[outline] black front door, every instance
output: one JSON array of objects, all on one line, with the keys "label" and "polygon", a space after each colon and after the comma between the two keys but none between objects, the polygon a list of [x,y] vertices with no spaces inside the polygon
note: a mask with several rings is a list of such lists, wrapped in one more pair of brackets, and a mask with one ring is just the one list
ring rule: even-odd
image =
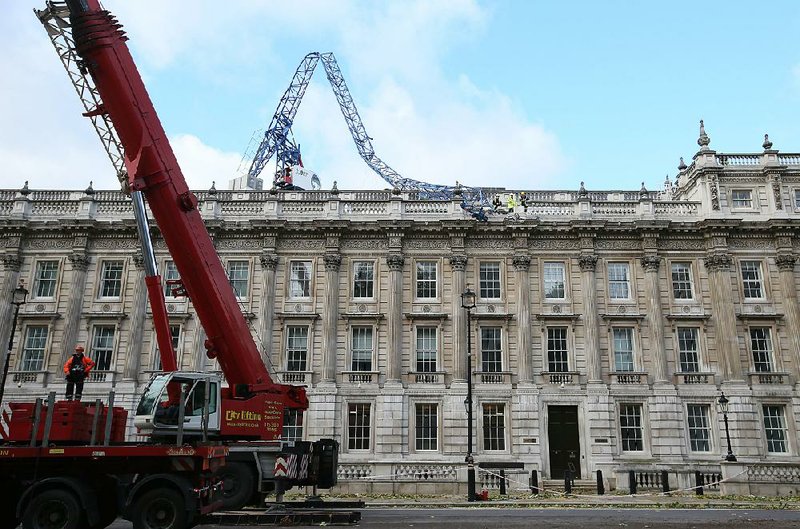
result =
[{"label": "black front door", "polygon": [[573,478],[580,479],[580,447],[577,406],[548,406],[548,435],[550,459],[550,473],[552,479],[564,478],[565,470],[571,470]]}]

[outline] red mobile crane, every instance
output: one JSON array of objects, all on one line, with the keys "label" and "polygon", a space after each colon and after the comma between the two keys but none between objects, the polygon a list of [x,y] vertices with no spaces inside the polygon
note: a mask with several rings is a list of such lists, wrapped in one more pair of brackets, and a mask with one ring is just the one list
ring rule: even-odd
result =
[{"label": "red mobile crane", "polygon": [[[26,529],[51,526],[39,522],[55,515],[55,527],[101,529],[121,513],[134,521],[135,529],[190,527],[200,516],[221,506],[219,487],[211,473],[224,480],[226,506],[238,507],[273,488],[275,458],[287,452],[289,468],[283,485],[314,485],[325,489],[336,483],[337,443],[331,439],[280,446],[284,412],[302,413],[309,407],[304,387],[274,383],[265,367],[197,207],[197,199],[190,191],[129,51],[120,24],[94,0],[66,0],[66,4],[48,1],[48,9],[68,9],[73,51],[77,55],[81,74],[92,82],[96,91],[94,108],[87,107],[86,117],[105,119],[110,134],[100,136],[106,146],[118,144],[125,170],[124,187],[130,192],[145,257],[146,281],[164,372],[150,380],[136,411],[135,424],[152,438],[148,444],[119,445],[125,414],[77,403],[55,402],[52,393],[46,405],[13,405],[5,444],[0,447],[0,472],[8,478],[0,487],[0,526],[13,526],[21,518]],[[147,201],[180,275],[183,289],[192,301],[207,336],[205,344],[208,356],[217,359],[229,386],[213,374],[177,372],[176,357],[172,348],[160,277],[155,266],[143,198]],[[103,450],[97,450],[98,424],[105,419],[106,432]],[[60,429],[50,431],[60,415]],[[84,417],[95,417],[91,429]],[[166,442],[177,437],[177,446]]]}]

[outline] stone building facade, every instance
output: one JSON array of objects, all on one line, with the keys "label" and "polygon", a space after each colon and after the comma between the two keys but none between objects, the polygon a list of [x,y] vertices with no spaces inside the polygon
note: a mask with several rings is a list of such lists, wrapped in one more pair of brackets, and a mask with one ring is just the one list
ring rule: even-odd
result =
[{"label": "stone building facade", "polygon": [[[289,435],[309,439],[332,436],[341,442],[340,473],[344,481],[369,478],[390,488],[398,481],[427,481],[438,491],[463,481],[467,428],[467,311],[461,308],[461,294],[469,286],[478,296],[470,321],[475,419],[475,460],[483,469],[502,468],[520,480],[534,469],[544,478],[561,478],[566,469],[587,480],[599,469],[611,481],[625,482],[628,470],[667,469],[686,482],[695,470],[719,473],[727,447],[717,400],[723,390],[728,399],[732,449],[741,462],[800,464],[800,311],[796,260],[800,250],[800,154],[779,154],[767,140],[759,154],[722,154],[711,150],[704,131],[691,166],[681,163],[677,178],[658,191],[561,191],[526,191],[526,204],[477,222],[463,212],[458,201],[427,201],[410,192],[370,191],[198,191],[202,213],[268,367],[279,381],[307,385],[311,406],[303,423],[288,429]],[[10,300],[13,288],[22,280],[32,293],[19,312],[5,400],[21,400],[65,389],[59,369],[77,342],[99,363],[84,393],[90,400],[114,389],[118,400],[130,407],[159,363],[129,199],[115,191],[32,191],[0,190],[0,300]],[[204,354],[204,334],[189,300],[166,296],[181,369],[217,370]],[[157,262],[165,278],[178,277],[165,246],[156,233]],[[13,306],[0,303],[0,343],[8,343]]]}]

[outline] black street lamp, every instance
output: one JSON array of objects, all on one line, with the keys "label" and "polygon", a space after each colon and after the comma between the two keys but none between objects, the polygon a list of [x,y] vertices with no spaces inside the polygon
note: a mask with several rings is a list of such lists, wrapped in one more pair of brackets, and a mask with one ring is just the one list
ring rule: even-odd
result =
[{"label": "black street lamp", "polygon": [[15,333],[20,306],[26,303],[26,299],[29,291],[23,286],[23,282],[21,280],[19,286],[14,290],[11,303],[15,305],[13,320],[9,339],[8,348],[3,368],[2,379],[0,382],[0,403],[1,405],[4,394],[4,390],[10,363],[10,359],[12,351]]},{"label": "black street lamp", "polygon": [[473,410],[472,387],[472,356],[471,333],[471,310],[475,308],[476,304],[476,294],[471,289],[467,288],[461,295],[462,301],[462,308],[466,309],[467,313],[467,397],[465,401],[465,405],[467,413],[468,427],[468,445],[466,458],[465,460],[468,466],[467,472],[468,486],[468,502],[474,502],[476,498],[475,493],[475,474],[473,453]]},{"label": "black street lamp", "polygon": [[731,462],[736,462],[737,460],[735,456],[732,451],[731,442],[729,432],[728,416],[727,416],[729,401],[725,396],[723,391],[718,400],[719,407],[723,414],[724,423],[727,443],[727,454],[724,460]]}]

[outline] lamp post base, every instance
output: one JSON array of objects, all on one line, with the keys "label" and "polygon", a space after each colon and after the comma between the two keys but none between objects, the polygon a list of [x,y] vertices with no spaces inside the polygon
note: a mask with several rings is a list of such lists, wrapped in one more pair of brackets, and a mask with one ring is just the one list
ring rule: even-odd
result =
[{"label": "lamp post base", "polygon": [[468,502],[476,502],[475,477],[475,472],[474,468],[471,463],[467,471],[468,491],[468,497],[467,495]]}]

